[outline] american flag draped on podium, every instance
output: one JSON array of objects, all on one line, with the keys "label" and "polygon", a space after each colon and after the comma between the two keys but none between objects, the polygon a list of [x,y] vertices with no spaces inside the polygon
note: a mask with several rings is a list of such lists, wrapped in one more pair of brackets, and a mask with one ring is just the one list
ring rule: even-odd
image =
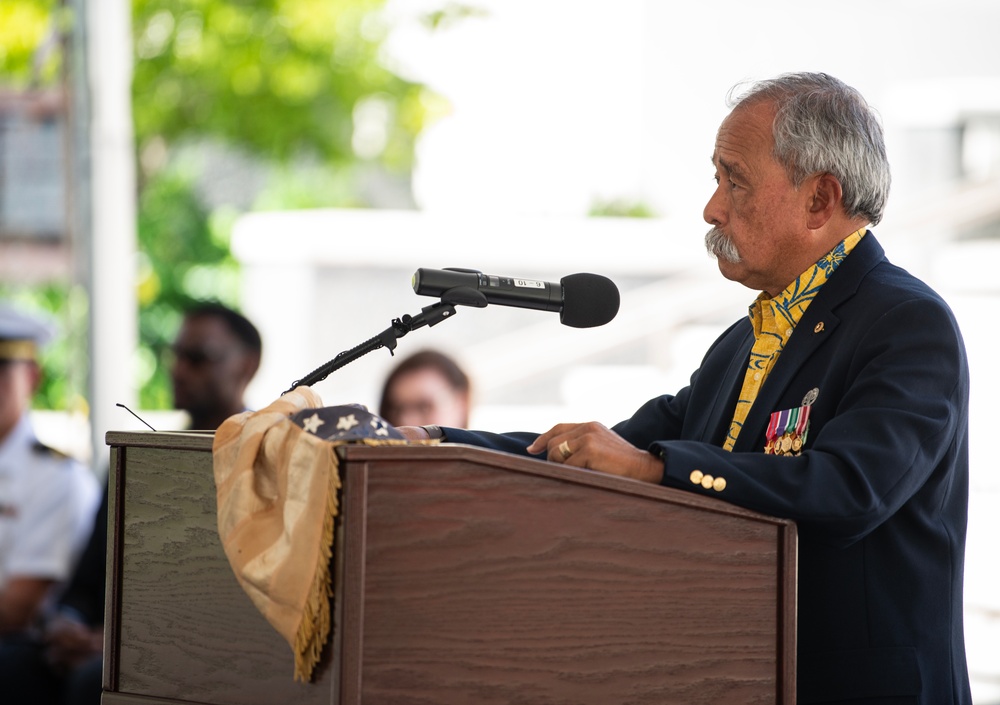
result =
[{"label": "american flag draped on podium", "polygon": [[330,607],[333,592],[330,568],[340,481],[335,447],[347,443],[384,445],[408,443],[400,432],[360,405],[323,407],[319,396],[308,387],[301,386],[285,394],[262,411],[241,413],[225,421],[216,432],[213,449],[220,540],[239,584],[271,625],[286,639],[295,654],[294,678],[308,682],[330,635],[331,622]]}]

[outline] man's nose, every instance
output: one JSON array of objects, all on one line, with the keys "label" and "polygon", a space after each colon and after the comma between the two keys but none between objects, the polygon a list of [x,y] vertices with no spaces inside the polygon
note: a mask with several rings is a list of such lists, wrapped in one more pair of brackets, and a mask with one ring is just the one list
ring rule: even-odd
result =
[{"label": "man's nose", "polygon": [[717,187],[713,192],[706,205],[703,212],[703,217],[706,222],[713,226],[720,227],[725,225],[726,218],[726,214],[721,193],[721,187]]}]

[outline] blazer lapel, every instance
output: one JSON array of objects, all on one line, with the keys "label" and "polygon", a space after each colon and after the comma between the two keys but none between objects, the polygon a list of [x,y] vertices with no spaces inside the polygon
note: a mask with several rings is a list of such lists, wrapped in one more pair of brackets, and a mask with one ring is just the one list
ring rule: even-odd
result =
[{"label": "blazer lapel", "polygon": [[742,327],[742,335],[736,334],[732,355],[722,378],[718,381],[714,403],[708,413],[701,416],[702,423],[694,437],[716,445],[722,445],[727,435],[733,418],[734,410],[742,385],[748,364],[749,356],[754,340],[752,329],[749,323]]},{"label": "blazer lapel", "polygon": [[[869,232],[824,285],[806,311],[761,388],[748,414],[733,451],[762,451],[768,423],[773,412],[801,405],[803,396],[814,386],[812,380],[798,378],[800,370],[818,348],[834,338],[841,319],[833,311],[854,296],[861,281],[874,266],[884,259],[884,252],[874,236]],[[802,396],[788,399],[789,387],[794,381],[803,385]]]}]

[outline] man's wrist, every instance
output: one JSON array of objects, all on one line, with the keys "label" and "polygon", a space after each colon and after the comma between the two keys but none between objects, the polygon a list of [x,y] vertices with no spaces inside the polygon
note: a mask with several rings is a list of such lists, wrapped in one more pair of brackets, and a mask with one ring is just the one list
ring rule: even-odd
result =
[{"label": "man's wrist", "polygon": [[428,435],[428,439],[445,441],[446,439],[443,429],[437,425],[425,425],[421,426]]}]

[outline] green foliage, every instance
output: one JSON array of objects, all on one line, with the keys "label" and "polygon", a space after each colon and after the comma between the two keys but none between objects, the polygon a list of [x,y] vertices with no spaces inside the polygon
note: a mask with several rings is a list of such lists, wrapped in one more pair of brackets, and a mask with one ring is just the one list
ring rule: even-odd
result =
[{"label": "green foliage", "polygon": [[141,380],[140,403],[144,409],[170,408],[172,403],[167,366],[163,358],[181,322],[181,312],[195,300],[218,300],[235,307],[238,299],[237,264],[230,254],[228,243],[229,227],[233,221],[222,213],[214,219],[201,201],[193,179],[178,171],[163,171],[149,182],[140,197],[138,225],[140,260],[138,275],[139,321],[141,347],[139,362]]},{"label": "green foliage", "polygon": [[413,140],[424,126],[423,87],[402,78],[383,66],[378,55],[386,30],[378,18],[384,0],[133,0],[133,21],[137,61],[133,81],[135,132],[140,151],[161,141],[169,145],[194,134],[219,139],[270,159],[286,162],[303,154],[314,155],[331,164],[355,162],[353,144],[355,107],[375,97],[386,106],[384,145],[378,159],[389,168],[406,169],[412,164]]},{"label": "green foliage", "polygon": [[650,218],[656,217],[655,212],[648,206],[641,202],[622,199],[603,200],[597,199],[592,204],[587,215],[594,217],[617,217]]},{"label": "green foliage", "polygon": [[429,29],[435,30],[448,28],[461,21],[488,16],[488,12],[481,8],[454,2],[449,2],[438,9],[429,11],[422,19],[422,23]]},{"label": "green foliage", "polygon": [[59,82],[62,65],[58,30],[63,28],[69,20],[69,14],[61,8],[58,0],[0,0],[0,75],[4,84],[17,88],[48,86]]},{"label": "green foliage", "polygon": [[[180,325],[181,310],[193,300],[216,299],[235,306],[238,299],[239,270],[229,251],[229,232],[238,212],[235,204],[207,204],[198,169],[178,164],[177,156],[184,145],[216,144],[269,165],[266,188],[244,200],[270,209],[367,205],[360,196],[359,175],[376,169],[404,175],[412,168],[415,139],[443,102],[421,85],[403,78],[383,63],[382,46],[388,30],[380,18],[385,0],[130,0],[135,54],[132,107],[140,180],[138,221],[139,259],[138,263],[140,407],[165,409],[173,405],[164,353]],[[54,0],[0,0],[0,82],[20,89],[58,83],[65,68],[60,48],[70,26],[69,4]],[[25,295],[68,318],[71,335],[62,344],[85,350],[86,303],[81,290],[66,283],[52,283]],[[86,374],[54,347],[51,373],[38,403],[59,410],[82,402]],[[429,27],[443,27],[477,12],[453,2],[426,17]]]},{"label": "green foliage", "polygon": [[43,373],[40,387],[33,399],[33,408],[88,413],[88,407],[85,396],[88,372],[87,339],[88,312],[86,292],[79,286],[71,286],[63,282],[51,282],[46,284],[27,287],[0,283],[0,300],[8,301],[27,313],[34,313],[51,321],[57,332],[52,342],[41,351],[39,362]]},{"label": "green foliage", "polygon": [[[389,171],[407,172],[412,166],[415,138],[423,128],[434,99],[423,86],[403,79],[382,64],[380,51],[387,30],[378,17],[385,0],[131,0],[136,59],[133,84],[133,116],[143,178],[138,225],[141,259],[139,278],[141,407],[167,409],[171,404],[169,380],[163,355],[180,323],[180,311],[193,299],[215,299],[236,307],[238,299],[238,266],[229,253],[229,232],[238,212],[230,204],[207,208],[198,185],[198,168],[177,163],[178,150],[200,143],[216,143],[270,165],[266,186],[249,200],[258,208],[281,209],[364,205],[358,194],[357,166],[372,162]],[[357,141],[359,131],[370,139]]]},{"label": "green foliage", "polygon": [[[23,310],[36,313],[51,320],[56,328],[56,338],[40,354],[40,363],[43,373],[41,385],[33,400],[34,408],[88,412],[85,397],[88,371],[87,344],[87,296],[81,287],[60,281],[31,285],[0,282],[0,299],[11,302]],[[61,78],[62,61],[59,30],[64,27],[69,17],[56,0],[0,0],[0,84],[15,90],[29,90],[56,85]]]},{"label": "green foliage", "polygon": [[349,169],[332,169],[318,165],[307,166],[298,164],[295,168],[281,168],[273,172],[269,181],[257,196],[254,205],[255,210],[282,210],[311,209],[329,207],[361,207],[365,205],[357,195],[357,171]]}]

